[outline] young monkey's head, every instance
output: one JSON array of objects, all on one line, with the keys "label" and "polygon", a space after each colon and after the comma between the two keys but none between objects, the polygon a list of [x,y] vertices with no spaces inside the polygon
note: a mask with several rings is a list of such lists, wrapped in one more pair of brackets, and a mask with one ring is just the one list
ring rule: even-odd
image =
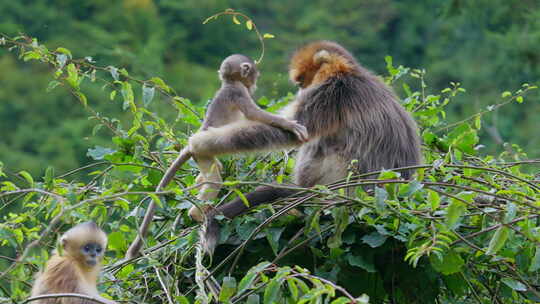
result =
[{"label": "young monkey's head", "polygon": [[329,41],[315,41],[299,48],[292,56],[289,67],[289,75],[292,82],[302,88],[306,88],[312,85],[316,85],[324,82],[329,78],[345,74],[358,73],[358,64],[352,55],[337,43]]},{"label": "young monkey's head", "polygon": [[248,57],[244,55],[240,54],[234,54],[224,59],[220,67],[219,71],[220,79],[225,82],[231,81],[229,82],[239,81],[242,83],[252,92],[256,89],[256,83],[259,73],[256,67],[254,62]]},{"label": "young monkey's head", "polygon": [[91,268],[96,266],[102,261],[107,244],[107,236],[104,231],[99,228],[95,223],[90,221],[76,225],[63,234],[60,239],[60,243],[63,249],[63,255],[74,259],[87,268]]}]

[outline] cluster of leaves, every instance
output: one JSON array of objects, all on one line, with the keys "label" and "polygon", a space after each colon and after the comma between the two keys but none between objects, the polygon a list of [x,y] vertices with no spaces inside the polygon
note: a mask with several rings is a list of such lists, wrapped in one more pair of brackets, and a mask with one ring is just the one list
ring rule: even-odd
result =
[{"label": "cluster of leaves", "polygon": [[[187,215],[187,211],[196,201],[195,164],[187,163],[177,174],[173,183],[161,193],[153,192],[162,175],[191,132],[199,127],[204,109],[179,96],[160,77],[141,80],[131,77],[127,70],[111,66],[101,67],[89,58],[73,59],[69,50],[62,48],[51,51],[33,39],[22,37],[1,37],[0,43],[25,60],[37,60],[50,66],[55,73],[49,88],[64,87],[91,113],[97,128],[109,129],[111,136],[110,147],[95,146],[87,152],[96,162],[61,175],[50,168],[42,179],[24,172],[12,176],[0,167],[0,210],[16,204],[17,212],[3,213],[0,228],[2,251],[0,265],[7,266],[0,273],[0,303],[18,302],[27,297],[33,274],[47,259],[58,235],[77,222],[92,219],[109,231],[109,250],[99,290],[119,302],[156,303],[203,303],[212,299],[227,303],[431,303],[531,303],[539,301],[540,237],[539,213],[540,185],[534,169],[540,161],[529,160],[518,146],[509,146],[500,156],[480,155],[478,131],[482,128],[482,115],[505,105],[522,103],[525,94],[537,87],[526,84],[514,92],[502,92],[501,102],[455,124],[447,125],[445,108],[456,96],[465,92],[458,82],[437,93],[429,93],[424,70],[395,67],[390,57],[386,58],[388,76],[384,79],[403,94],[403,105],[418,121],[424,144],[425,165],[415,167],[419,173],[413,181],[400,179],[400,169],[364,174],[351,173],[347,180],[303,190],[302,194],[272,206],[264,206],[246,216],[222,222],[221,244],[212,260],[196,258],[199,247],[198,227]],[[218,203],[270,181],[287,182],[295,161],[290,152],[223,158],[226,179]],[[134,239],[144,208],[150,199],[160,202],[156,195],[165,195],[140,258],[128,261],[122,259],[130,241]],[[101,82],[112,101],[121,103],[128,119],[126,124],[117,118],[106,117],[93,110],[84,93],[84,82]],[[156,100],[170,103],[172,119],[167,119],[150,110]],[[272,111],[291,101],[292,95],[276,100],[261,99],[258,103]],[[76,172],[86,172],[92,179],[85,183],[69,179]]]}]

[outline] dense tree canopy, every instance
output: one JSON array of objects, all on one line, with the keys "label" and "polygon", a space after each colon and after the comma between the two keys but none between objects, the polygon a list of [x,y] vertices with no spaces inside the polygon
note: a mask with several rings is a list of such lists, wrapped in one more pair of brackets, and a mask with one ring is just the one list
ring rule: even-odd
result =
[{"label": "dense tree canopy", "polygon": [[[272,2],[235,1],[234,8],[252,17],[261,33],[272,33],[276,38],[266,38],[258,103],[269,111],[275,111],[293,99],[285,70],[289,53],[303,41],[315,39],[334,39],[348,47],[363,64],[380,74],[397,92],[403,104],[419,124],[425,162],[412,180],[400,179],[400,170],[379,172],[377,181],[352,173],[346,181],[304,189],[304,195],[272,206],[265,206],[232,221],[222,220],[221,244],[213,258],[203,257],[198,234],[200,227],[186,215],[191,205],[203,203],[195,199],[197,167],[190,160],[176,175],[175,182],[160,193],[154,192],[162,175],[192,132],[199,128],[207,101],[218,87],[216,70],[223,57],[240,51],[256,58],[262,48],[240,15],[238,25],[227,15],[203,25],[205,18],[234,4],[230,2],[185,0],[61,1],[0,1],[0,103],[0,246],[0,303],[21,303],[28,297],[33,275],[50,255],[59,234],[80,221],[95,220],[109,233],[109,249],[99,291],[121,303],[205,303],[213,298],[225,303],[535,303],[540,301],[540,239],[539,212],[540,193],[538,120],[540,107],[538,91],[540,32],[540,5],[535,1],[389,1],[306,1]],[[295,151],[284,152],[223,157],[225,183],[217,201],[221,203],[267,182],[289,182]],[[123,261],[128,244],[135,238],[142,214],[152,199],[160,204],[141,258]],[[372,194],[361,186],[377,184]],[[343,190],[352,185],[357,188],[351,195]]]}]

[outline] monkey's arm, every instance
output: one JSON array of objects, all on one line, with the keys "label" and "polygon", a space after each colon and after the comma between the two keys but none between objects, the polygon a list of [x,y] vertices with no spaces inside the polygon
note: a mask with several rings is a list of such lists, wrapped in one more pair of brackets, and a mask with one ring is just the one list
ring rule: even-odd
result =
[{"label": "monkey's arm", "polygon": [[297,137],[300,141],[305,142],[309,140],[307,129],[303,125],[299,124],[295,121],[289,120],[282,117],[265,111],[259,108],[254,102],[251,98],[240,97],[235,100],[235,104],[238,108],[244,115],[247,119],[259,122],[284,129],[293,132]]}]

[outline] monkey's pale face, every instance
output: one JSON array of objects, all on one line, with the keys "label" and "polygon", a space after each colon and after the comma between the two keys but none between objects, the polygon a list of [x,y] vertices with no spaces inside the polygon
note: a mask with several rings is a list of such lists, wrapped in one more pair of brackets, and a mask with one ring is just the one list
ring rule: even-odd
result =
[{"label": "monkey's pale face", "polygon": [[100,244],[96,243],[86,243],[80,247],[80,253],[83,255],[85,263],[90,267],[94,267],[97,263],[101,261],[103,254],[103,248]]}]

